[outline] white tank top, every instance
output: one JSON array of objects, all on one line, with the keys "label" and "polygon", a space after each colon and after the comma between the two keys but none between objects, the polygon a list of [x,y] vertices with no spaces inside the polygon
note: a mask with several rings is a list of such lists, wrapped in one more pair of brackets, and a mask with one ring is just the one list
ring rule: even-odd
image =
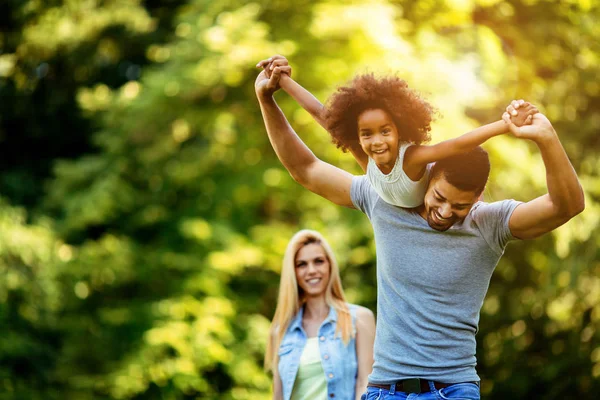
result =
[{"label": "white tank top", "polygon": [[378,195],[386,202],[392,205],[405,208],[411,208],[416,207],[422,204],[427,187],[429,176],[429,168],[427,168],[422,178],[418,181],[412,181],[406,174],[403,169],[403,160],[406,149],[413,145],[412,143],[402,143],[399,149],[399,153],[392,171],[388,174],[384,174],[377,166],[373,159],[369,158],[366,174],[371,185]]}]

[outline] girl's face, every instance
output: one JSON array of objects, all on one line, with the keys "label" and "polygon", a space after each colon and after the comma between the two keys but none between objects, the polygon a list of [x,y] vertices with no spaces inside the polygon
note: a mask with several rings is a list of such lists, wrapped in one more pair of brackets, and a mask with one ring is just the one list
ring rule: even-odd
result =
[{"label": "girl's face", "polygon": [[378,167],[385,173],[389,173],[395,164],[399,151],[399,135],[396,127],[392,119],[388,113],[381,109],[370,109],[362,112],[358,117],[358,128],[359,142],[363,150],[368,156],[374,160]]},{"label": "girl's face", "polygon": [[297,253],[295,261],[295,272],[298,285],[307,297],[317,297],[324,294],[329,283],[330,271],[330,265],[323,247],[317,243],[312,243],[302,247]]}]

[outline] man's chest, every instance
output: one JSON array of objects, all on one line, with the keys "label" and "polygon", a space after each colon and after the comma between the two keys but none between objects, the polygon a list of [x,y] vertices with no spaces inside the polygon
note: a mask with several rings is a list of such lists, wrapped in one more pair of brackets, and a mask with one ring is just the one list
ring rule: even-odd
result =
[{"label": "man's chest", "polygon": [[475,232],[467,230],[459,230],[440,232],[406,223],[392,223],[387,221],[380,225],[374,224],[377,255],[378,272],[384,280],[412,286],[420,286],[426,288],[435,288],[453,291],[462,291],[470,286],[475,281],[488,281],[499,258],[491,249],[483,238]]}]

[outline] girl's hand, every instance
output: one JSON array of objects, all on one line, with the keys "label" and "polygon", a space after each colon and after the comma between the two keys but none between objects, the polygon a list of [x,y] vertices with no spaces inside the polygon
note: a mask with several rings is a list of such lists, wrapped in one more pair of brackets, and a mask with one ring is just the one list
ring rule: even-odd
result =
[{"label": "girl's hand", "polygon": [[284,67],[281,71],[291,77],[292,70],[286,57],[279,55],[275,55],[265,60],[261,60],[257,65],[258,68],[263,68],[267,72],[267,76],[270,76],[271,72],[277,67]]},{"label": "girl's hand", "polygon": [[511,122],[518,127],[531,124],[533,120],[533,115],[540,111],[533,105],[523,100],[513,100],[509,106],[507,106],[506,111],[509,114]]}]

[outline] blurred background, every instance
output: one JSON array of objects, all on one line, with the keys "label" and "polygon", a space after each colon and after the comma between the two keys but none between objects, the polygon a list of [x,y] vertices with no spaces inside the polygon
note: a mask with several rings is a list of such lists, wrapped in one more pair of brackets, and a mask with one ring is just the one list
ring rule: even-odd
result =
[{"label": "blurred background", "polygon": [[[498,119],[512,99],[524,98],[536,104],[552,121],[578,173],[586,194],[587,210],[561,228],[534,241],[511,243],[497,269],[482,309],[478,339],[478,364],[484,399],[591,399],[600,389],[600,39],[600,8],[594,0],[253,1],[231,0],[1,0],[0,13],[0,399],[270,399],[271,379],[261,368],[270,319],[274,313],[282,255],[288,239],[300,228],[318,229],[329,239],[337,255],[348,300],[376,310],[375,261],[372,228],[363,213],[335,206],[297,185],[277,160],[267,139],[253,87],[257,61],[278,53],[289,57],[295,78],[322,100],[358,72],[398,73],[437,107],[440,115],[432,130],[434,143]],[[504,135],[485,144],[494,165],[485,200],[531,199],[545,192],[545,171],[536,146]],[[361,173],[351,156],[336,150],[323,130],[283,92],[276,97],[294,127],[320,158],[354,173]]]}]

